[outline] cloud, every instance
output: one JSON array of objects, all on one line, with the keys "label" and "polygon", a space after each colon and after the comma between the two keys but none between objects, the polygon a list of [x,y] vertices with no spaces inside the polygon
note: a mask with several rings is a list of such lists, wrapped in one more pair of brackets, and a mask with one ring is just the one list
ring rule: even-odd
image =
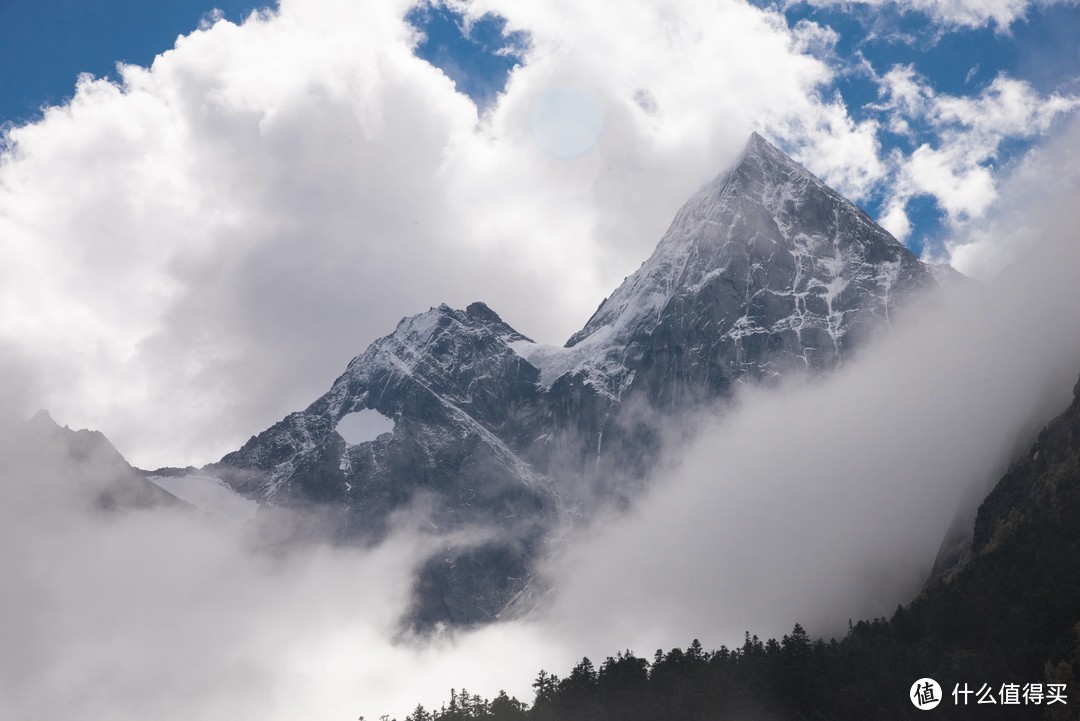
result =
[{"label": "cloud", "polygon": [[[1080,188],[1080,175],[1077,155],[1080,144],[1080,121],[1075,119],[1048,143],[1034,147],[1015,164],[1003,183],[1003,200],[985,217],[965,227],[946,242],[945,249],[951,264],[963,273],[982,278],[995,277],[1036,250],[1047,233],[1044,216],[1054,217],[1068,210]],[[1047,187],[1047,179],[1052,179],[1053,187]]]},{"label": "cloud", "polygon": [[799,48],[817,57],[825,57],[835,54],[837,44],[840,40],[840,34],[832,28],[807,19],[801,19],[792,26],[792,30]]},{"label": "cloud", "polygon": [[[680,204],[704,181],[723,169],[755,127],[773,135],[843,190],[862,195],[882,175],[872,123],[854,123],[827,89],[834,72],[806,49],[829,44],[829,32],[804,25],[793,33],[779,13],[736,2],[650,0],[628,8],[554,0],[542,4],[486,0],[458,4],[468,18],[494,12],[531,39],[523,61],[483,115],[441,71],[413,55],[420,34],[405,21],[411,2],[353,3],[342,0],[287,0],[238,24],[213,16],[146,67],[122,66],[116,83],[82,76],[69,104],[49,109],[40,121],[6,131],[0,163],[0,309],[0,343],[20,367],[32,368],[38,384],[21,397],[23,414],[47,406],[61,422],[103,429],[133,462],[146,467],[206,463],[321,394],[351,358],[405,316],[445,301],[458,307],[482,298],[520,330],[543,341],[560,343],[649,251]],[[537,105],[553,87],[567,87],[599,108],[604,124],[592,148],[570,159],[547,154],[532,131]]]},{"label": "cloud", "polygon": [[857,5],[878,8],[895,5],[899,11],[922,13],[934,21],[953,28],[976,28],[994,25],[1000,31],[1006,31],[1015,22],[1023,20],[1031,9],[1069,1],[1065,0],[910,0],[901,3],[896,0],[803,0],[808,4],[817,8]]},{"label": "cloud", "polygon": [[1080,98],[1053,93],[1043,96],[1027,82],[1000,74],[976,96],[960,97],[936,92],[912,65],[897,65],[876,79],[882,103],[871,107],[886,116],[888,129],[917,145],[908,156],[894,150],[890,163],[895,170],[888,188],[882,225],[899,238],[905,239],[912,228],[905,209],[908,202],[918,196],[931,196],[954,227],[986,214],[998,197],[998,178],[993,165],[1005,141],[1029,139],[1050,131],[1059,120],[1072,114],[1080,104]]},{"label": "cloud", "polygon": [[932,90],[916,71],[912,64],[896,65],[878,79],[879,92],[887,100],[880,108],[897,112],[894,117],[911,117],[926,113],[934,95]]},{"label": "cloud", "polygon": [[[340,719],[393,711],[400,717],[421,700],[432,705],[462,681],[502,686],[524,696],[536,662],[569,663],[531,628],[487,629],[462,638],[407,639],[398,637],[399,614],[405,609],[414,569],[442,540],[416,532],[410,519],[402,518],[397,532],[380,547],[368,550],[302,546],[282,549],[266,543],[255,528],[179,507],[104,512],[93,507],[92,498],[111,481],[113,469],[100,456],[76,463],[45,439],[6,425],[0,451],[0,589],[5,605],[0,631],[5,641],[0,658],[0,717],[57,721],[74,717],[91,721],[218,719]],[[526,643],[537,655],[516,653]]]},{"label": "cloud", "polygon": [[877,136],[879,128],[877,121],[870,119],[855,123],[849,116],[846,107],[839,95],[822,112],[816,124],[790,131],[792,135],[801,138],[794,157],[821,177],[846,197],[858,201],[869,197],[886,177],[887,167],[880,157],[881,146]]},{"label": "cloud", "polygon": [[1023,137],[1047,131],[1058,116],[1071,111],[1080,104],[1080,99],[1052,94],[1043,98],[1026,82],[999,74],[977,98],[940,96],[933,107],[937,122],[944,126],[955,125],[968,129],[974,134],[994,137],[1013,136]]},{"label": "cloud", "polygon": [[905,164],[904,173],[905,184],[912,195],[924,194],[933,196],[951,220],[957,221],[982,215],[996,198],[996,188],[992,172],[974,159],[989,151],[984,146],[972,149],[968,144],[961,142],[948,145],[939,150],[926,145],[918,147]]}]

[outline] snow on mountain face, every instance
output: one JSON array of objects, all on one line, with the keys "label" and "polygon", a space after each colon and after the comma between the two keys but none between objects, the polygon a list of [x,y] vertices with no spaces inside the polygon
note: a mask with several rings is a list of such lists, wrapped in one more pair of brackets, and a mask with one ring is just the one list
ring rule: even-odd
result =
[{"label": "snow on mountain face", "polygon": [[568,348],[593,347],[583,371],[603,367],[609,389],[626,389],[629,376],[655,400],[671,399],[670,385],[686,385],[709,396],[724,392],[732,381],[772,377],[793,366],[817,372],[836,366],[860,333],[879,319],[887,319],[906,293],[936,281],[930,269],[864,213],[755,133],[735,166],[705,186],[683,206],[651,257],[606,300],[584,327],[567,341]]},{"label": "snow on mountain face", "polygon": [[[508,342],[527,341],[480,302],[461,312],[444,305],[401,321],[394,333],[373,343],[365,353],[355,358],[326,394],[302,412],[292,414],[221,461],[222,465],[260,471],[264,473],[255,483],[245,482],[243,490],[273,504],[281,488],[299,480],[312,501],[348,500],[346,481],[321,483],[316,491],[305,479],[320,464],[331,458],[342,479],[354,474],[355,467],[393,475],[394,468],[380,467],[379,453],[420,435],[420,430],[437,430],[437,436],[484,445],[491,461],[532,486],[542,481],[512,451],[504,439],[518,434],[512,412],[516,404],[536,397],[538,371],[509,349]],[[348,444],[336,430],[345,417],[368,408],[394,423],[394,433],[357,444]],[[423,446],[409,448],[426,469],[439,468],[440,452],[425,439]],[[439,473],[424,472],[433,485],[445,480]]]},{"label": "snow on mountain face", "polygon": [[[772,378],[792,367],[818,374],[837,366],[875,322],[887,321],[909,292],[949,279],[923,263],[862,212],[756,134],[735,166],[704,187],[682,207],[652,256],[612,294],[564,348],[536,344],[510,327],[481,302],[461,311],[442,306],[401,321],[396,329],[355,358],[324,396],[255,437],[209,469],[245,495],[269,506],[317,505],[324,510],[319,532],[338,540],[380,538],[392,513],[419,502],[430,510],[430,523],[442,530],[482,528],[495,538],[477,546],[452,548],[421,571],[413,617],[417,623],[474,623],[491,619],[526,588],[545,538],[582,486],[627,493],[616,485],[647,476],[659,438],[655,424],[623,409],[650,407],[658,418],[725,395],[734,383]],[[356,416],[381,419],[393,432],[341,433]]]}]

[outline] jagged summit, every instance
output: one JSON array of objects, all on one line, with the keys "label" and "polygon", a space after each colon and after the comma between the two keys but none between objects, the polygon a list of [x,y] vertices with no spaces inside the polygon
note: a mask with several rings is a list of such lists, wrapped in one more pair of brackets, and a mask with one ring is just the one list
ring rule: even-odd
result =
[{"label": "jagged summit", "polygon": [[[710,188],[721,188],[733,181],[742,193],[766,197],[777,188],[782,186],[797,187],[805,185],[846,205],[853,206],[870,224],[877,225],[863,211],[834,190],[800,163],[789,156],[756,132],[753,132],[743,150],[732,166],[703,188],[702,192],[708,192]],[[898,240],[887,234],[893,244],[902,245]]]},{"label": "jagged summit", "polygon": [[28,426],[45,429],[59,428],[59,424],[53,419],[49,411],[45,409],[39,409],[31,418],[26,421]]},{"label": "jagged summit", "polygon": [[505,325],[504,320],[488,306],[479,300],[468,305],[465,310],[466,314],[472,316],[484,319],[491,323]]},{"label": "jagged summit", "polygon": [[[448,427],[456,439],[484,445],[500,466],[511,469],[517,479],[535,482],[535,475],[491,429],[514,436],[509,409],[513,400],[535,396],[539,372],[510,349],[509,342],[532,342],[512,328],[484,304],[476,301],[463,311],[444,304],[400,321],[394,332],[372,343],[366,351],[353,359],[325,395],[300,412],[294,413],[221,460],[219,466],[258,469],[262,475],[244,481],[242,489],[264,503],[275,503],[279,496],[297,493],[290,485],[304,477],[305,468],[332,463],[337,477],[332,483],[303,486],[310,502],[347,501],[369,492],[369,488],[354,487],[347,479],[353,472],[371,472],[394,479],[400,468],[371,458],[372,448],[347,448],[335,427],[345,416],[361,411],[374,411],[398,424],[393,438],[372,442],[392,446],[412,432],[426,432],[427,426],[438,427],[445,441]],[[432,448],[394,448],[407,468],[416,452],[433,466],[425,475],[448,474],[459,459],[441,460]]]},{"label": "jagged summit", "polygon": [[[444,303],[425,312],[402,319],[392,334],[376,341],[372,347],[393,344],[421,347],[440,337],[448,337],[459,331],[477,333],[487,333],[510,340],[528,339],[503,321],[500,316],[483,303],[478,301],[470,304],[464,311],[455,309]],[[352,361],[355,363],[364,357],[363,353]]]},{"label": "jagged summit", "polygon": [[714,181],[724,179],[739,172],[756,169],[762,171],[764,175],[774,177],[783,175],[790,177],[801,176],[831,191],[827,186],[802,165],[786,154],[755,131],[750,136],[746,144],[731,167],[720,174]]},{"label": "jagged summit", "polygon": [[92,457],[106,460],[118,468],[131,469],[120,453],[100,431],[87,429],[73,430],[68,425],[60,426],[46,409],[39,409],[24,425],[31,434],[39,438],[47,438],[63,447],[65,455],[77,461],[83,461]]}]

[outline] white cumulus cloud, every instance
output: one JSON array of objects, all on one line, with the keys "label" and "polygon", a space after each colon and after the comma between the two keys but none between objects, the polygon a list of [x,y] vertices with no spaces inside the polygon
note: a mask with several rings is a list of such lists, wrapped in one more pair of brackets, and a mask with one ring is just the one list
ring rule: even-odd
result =
[{"label": "white cumulus cloud", "polygon": [[860,5],[876,8],[893,6],[902,12],[919,12],[946,26],[964,28],[976,28],[991,25],[1004,32],[1015,22],[1022,20],[1031,9],[1069,1],[1065,0],[861,0],[804,0],[810,5],[816,7],[830,7]]},{"label": "white cumulus cloud", "polygon": [[928,81],[910,65],[897,65],[876,79],[883,102],[873,107],[886,115],[889,129],[918,143],[909,156],[895,151],[890,158],[894,172],[888,184],[883,225],[901,239],[906,238],[912,228],[906,212],[907,202],[918,195],[932,197],[953,227],[984,216],[998,198],[998,174],[994,165],[1002,145],[1006,140],[1029,139],[1049,132],[1057,121],[1080,108],[1080,98],[1056,93],[1041,94],[1027,82],[1000,74],[976,95],[964,97],[935,92]]}]

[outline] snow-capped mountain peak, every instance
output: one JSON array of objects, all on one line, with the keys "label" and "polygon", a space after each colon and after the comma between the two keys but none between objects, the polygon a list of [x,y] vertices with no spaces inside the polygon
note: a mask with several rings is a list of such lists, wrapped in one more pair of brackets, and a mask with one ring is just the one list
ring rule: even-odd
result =
[{"label": "snow-capped mountain peak", "polygon": [[482,302],[458,310],[442,305],[405,319],[353,360],[324,396],[255,437],[209,469],[235,489],[267,505],[315,505],[330,509],[319,530],[337,539],[374,538],[385,532],[391,514],[418,499],[433,499],[431,523],[442,530],[478,526],[499,529],[491,544],[451,551],[429,563],[421,574],[415,617],[419,621],[469,623],[493,617],[529,584],[533,561],[557,517],[575,514],[575,494],[596,491],[624,494],[653,467],[659,442],[658,419],[725,397],[735,384],[775,377],[792,368],[817,374],[838,366],[866,329],[889,319],[909,292],[938,283],[937,275],[854,205],[755,133],[734,165],[694,194],[680,210],[650,257],[607,300],[563,348],[537,344],[511,327]]},{"label": "snow-capped mountain peak", "polygon": [[904,293],[936,281],[930,269],[857,207],[755,133],[734,166],[707,184],[681,208],[650,258],[602,304],[584,328],[570,338],[566,346],[601,345],[609,358],[613,349],[625,357],[623,376],[635,373],[640,384],[643,358],[661,342],[666,348],[676,344],[690,354],[690,365],[668,370],[689,380],[712,384],[717,391],[734,379],[770,377],[793,365],[821,371],[839,363],[851,332],[869,326],[875,318],[887,318]]}]

